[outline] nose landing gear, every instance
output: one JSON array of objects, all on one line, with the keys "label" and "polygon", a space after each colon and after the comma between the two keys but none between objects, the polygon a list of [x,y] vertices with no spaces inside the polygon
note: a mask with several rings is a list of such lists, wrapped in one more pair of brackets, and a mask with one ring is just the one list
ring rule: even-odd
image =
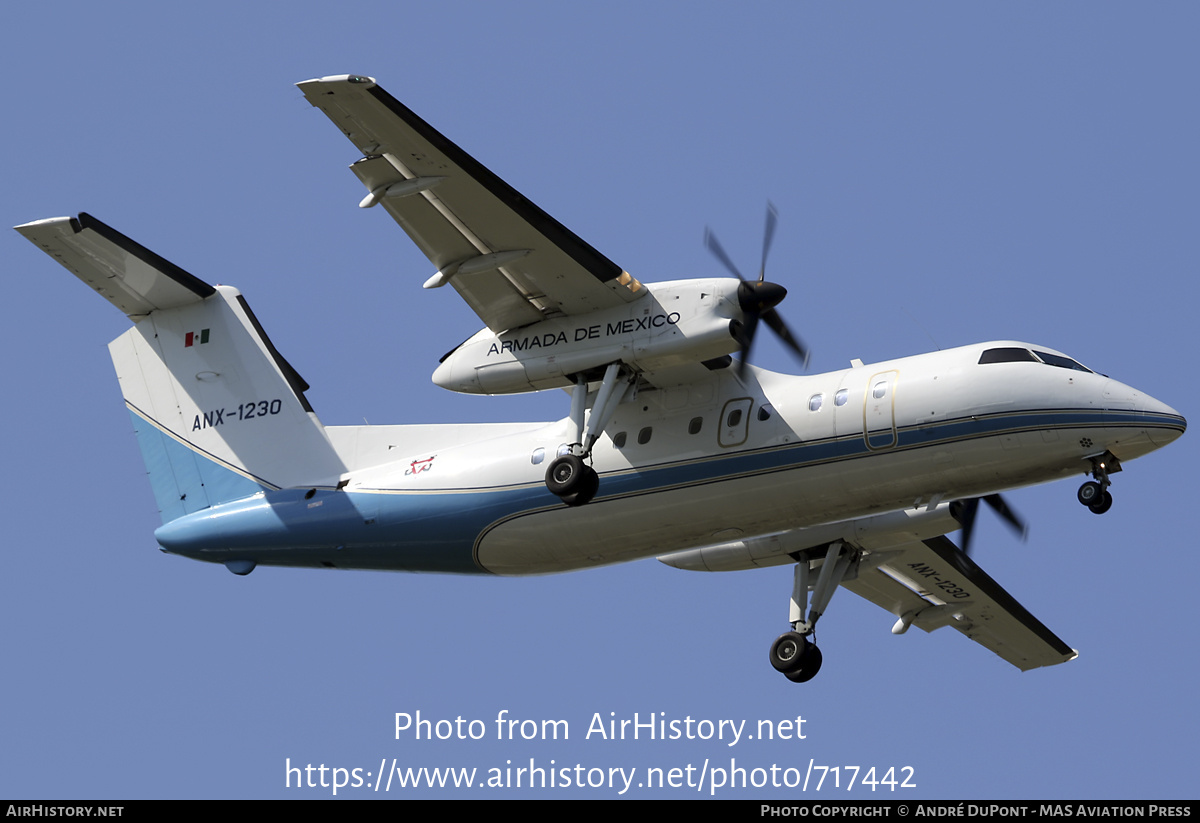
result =
[{"label": "nose landing gear", "polygon": [[1100,482],[1088,481],[1083,484],[1078,491],[1077,498],[1080,503],[1088,507],[1093,513],[1102,514],[1109,510],[1113,502],[1112,494]]},{"label": "nose landing gear", "polygon": [[1108,475],[1121,470],[1120,461],[1110,452],[1106,452],[1102,455],[1089,458],[1092,465],[1091,474],[1094,480],[1085,482],[1078,490],[1077,498],[1081,504],[1087,506],[1094,514],[1103,514],[1111,508],[1113,503],[1113,497],[1107,488],[1112,484]]}]

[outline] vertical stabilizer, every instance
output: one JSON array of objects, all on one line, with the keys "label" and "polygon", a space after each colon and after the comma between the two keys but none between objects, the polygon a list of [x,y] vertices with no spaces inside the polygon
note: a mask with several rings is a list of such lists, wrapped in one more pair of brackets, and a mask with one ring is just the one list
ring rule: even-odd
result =
[{"label": "vertical stabilizer", "polygon": [[18,230],[127,314],[136,325],[109,344],[110,351],[164,522],[265,489],[334,485],[345,469],[303,394],[308,386],[276,350],[237,289],[210,286],[85,213],[75,218],[57,218],[18,226]]}]

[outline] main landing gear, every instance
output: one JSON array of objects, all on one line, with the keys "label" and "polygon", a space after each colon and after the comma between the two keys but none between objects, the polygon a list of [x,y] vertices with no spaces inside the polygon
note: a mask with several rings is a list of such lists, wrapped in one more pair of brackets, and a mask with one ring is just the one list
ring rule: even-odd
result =
[{"label": "main landing gear", "polygon": [[1081,504],[1087,506],[1094,514],[1103,514],[1111,508],[1113,503],[1113,498],[1108,488],[1111,484],[1109,474],[1120,471],[1121,467],[1118,459],[1110,451],[1102,455],[1090,458],[1092,469],[1091,474],[1094,480],[1086,482],[1078,489],[1077,498]]},{"label": "main landing gear", "polygon": [[813,589],[810,608],[809,601],[810,556],[806,555],[800,557],[794,570],[793,590],[788,618],[793,629],[775,640],[771,647],[769,657],[772,667],[783,674],[792,682],[802,683],[812,679],[820,670],[823,658],[819,649],[811,639],[814,635],[816,623],[827,607],[832,596],[850,569],[856,555],[843,541],[836,541],[828,546]]},{"label": "main landing gear", "polygon": [[598,491],[599,481],[598,475],[592,467],[584,463],[583,457],[572,453],[568,453],[557,458],[549,466],[546,476],[546,484],[549,490],[561,498],[566,505],[578,506],[589,502]]},{"label": "main landing gear", "polygon": [[590,414],[585,416],[587,407],[588,383],[584,375],[577,376],[572,394],[570,418],[574,435],[574,441],[567,452],[558,456],[547,468],[545,480],[548,489],[572,507],[588,503],[598,491],[599,479],[595,470],[584,461],[590,457],[592,448],[633,384],[636,375],[618,362],[607,366]]}]

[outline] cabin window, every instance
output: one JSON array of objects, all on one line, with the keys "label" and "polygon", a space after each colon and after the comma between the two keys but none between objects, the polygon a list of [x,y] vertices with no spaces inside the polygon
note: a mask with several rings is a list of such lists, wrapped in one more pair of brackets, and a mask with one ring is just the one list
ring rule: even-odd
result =
[{"label": "cabin window", "polygon": [[768,404],[760,407],[757,416],[760,422],[768,420],[774,411],[772,407]]},{"label": "cabin window", "polygon": [[882,399],[886,394],[888,385],[887,381],[881,381],[876,383],[872,390],[872,397],[876,399]]},{"label": "cabin window", "polygon": [[619,449],[625,446],[627,438],[627,432],[621,431],[616,434],[613,438],[613,446]]},{"label": "cabin window", "polygon": [[534,465],[540,464],[544,460],[545,454],[545,447],[538,447],[533,452],[531,456],[531,463]]},{"label": "cabin window", "polygon": [[652,427],[645,427],[639,431],[637,440],[640,445],[645,445],[650,441],[652,434]]},{"label": "cabin window", "polygon": [[835,395],[835,406],[839,407],[845,405],[848,399],[848,389],[842,388],[844,389],[839,389]]},{"label": "cabin window", "polygon": [[741,409],[734,408],[729,414],[727,418],[726,427],[731,428],[737,427],[740,423],[743,413]]},{"label": "cabin window", "polygon": [[809,410],[815,412],[821,409],[823,402],[823,394],[819,393],[810,397],[808,405]]},{"label": "cabin window", "polygon": [[696,417],[691,419],[688,426],[688,433],[692,435],[699,434],[702,428],[703,418],[701,417]]},{"label": "cabin window", "polygon": [[569,453],[571,449],[569,444],[564,443],[559,446],[557,450],[557,456],[563,456]]},{"label": "cabin window", "polygon": [[1032,353],[1026,349],[1017,347],[1005,347],[985,350],[978,361],[979,364],[1010,362],[1038,362]]}]

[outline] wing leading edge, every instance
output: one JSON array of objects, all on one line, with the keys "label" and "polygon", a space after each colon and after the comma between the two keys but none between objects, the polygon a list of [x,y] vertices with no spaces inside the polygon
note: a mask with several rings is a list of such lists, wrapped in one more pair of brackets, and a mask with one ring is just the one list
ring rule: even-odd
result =
[{"label": "wing leading edge", "polygon": [[861,566],[856,578],[843,583],[844,587],[890,612],[900,619],[895,630],[903,631],[911,624],[930,632],[944,626],[951,626],[1023,671],[1065,662],[1075,658],[1078,654],[1039,621],[947,538],[938,538],[904,544]]},{"label": "wing leading edge", "polygon": [[350,167],[370,192],[360,206],[381,204],[439,270],[426,286],[452,284],[491,331],[499,332],[555,317],[581,314],[625,304],[647,293],[638,281],[527,199],[367,77],[344,75],[309,80],[297,84],[311,104],[324,112],[364,155]]}]

